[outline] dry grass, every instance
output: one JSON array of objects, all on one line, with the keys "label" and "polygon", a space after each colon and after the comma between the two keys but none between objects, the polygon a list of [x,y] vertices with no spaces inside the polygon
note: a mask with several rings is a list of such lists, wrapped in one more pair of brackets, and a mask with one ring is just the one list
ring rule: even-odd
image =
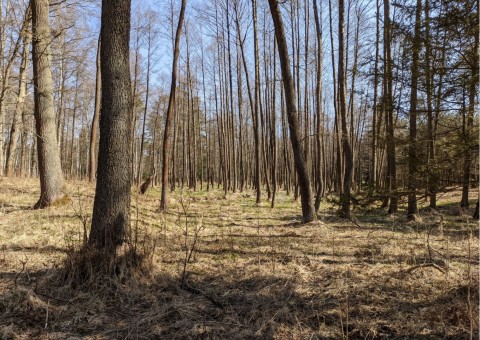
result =
[{"label": "dry grass", "polygon": [[[214,338],[231,339],[256,338],[260,339],[423,338],[478,338],[478,224],[456,208],[460,193],[454,190],[440,197],[438,213],[421,210],[422,223],[407,223],[403,215],[390,217],[383,211],[374,208],[367,213],[357,209],[355,223],[338,219],[332,206],[323,205],[321,221],[300,226],[299,204],[280,192],[275,210],[266,201],[256,208],[252,192],[231,194],[225,199],[220,191],[175,193],[169,213],[163,215],[156,212],[159,194],[157,190],[149,190],[146,196],[134,196],[132,203],[133,232],[138,229],[138,248],[148,254],[154,248],[150,276],[140,275],[121,280],[101,279],[94,290],[91,286],[73,288],[60,284],[59,278],[67,252],[81,245],[90,218],[94,187],[82,182],[68,184],[67,192],[71,200],[65,205],[38,211],[29,209],[39,196],[37,181],[28,179],[1,179],[0,199],[0,339],[86,339]],[[196,243],[186,267],[183,286],[181,282],[185,259],[196,236]]]}]

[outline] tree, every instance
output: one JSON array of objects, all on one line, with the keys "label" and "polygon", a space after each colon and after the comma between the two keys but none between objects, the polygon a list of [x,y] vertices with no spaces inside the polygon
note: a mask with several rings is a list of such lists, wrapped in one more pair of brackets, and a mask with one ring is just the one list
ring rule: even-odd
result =
[{"label": "tree", "polygon": [[97,47],[96,66],[95,98],[94,114],[92,122],[90,138],[89,159],[88,169],[89,175],[89,181],[92,182],[95,180],[97,154],[96,156],[97,148],[97,134],[100,115],[101,106],[101,60],[100,58],[101,40],[99,36]]},{"label": "tree", "polygon": [[339,41],[338,70],[338,80],[339,110],[341,126],[341,135],[343,155],[345,160],[344,171],[343,190],[341,194],[341,207],[342,215],[346,217],[350,217],[350,203],[351,199],[350,196],[353,164],[352,153],[347,126],[346,114],[346,95],[345,72],[344,39],[344,0],[339,0],[339,32],[338,37]]},{"label": "tree", "polygon": [[321,23],[321,12],[319,17],[317,5],[317,0],[313,0],[313,6],[317,43],[317,54],[316,59],[317,65],[315,93],[316,115],[316,134],[315,139],[317,150],[316,149],[317,157],[316,167],[317,175],[317,187],[314,207],[317,214],[320,207],[321,198],[325,189],[324,186],[324,174],[321,154],[322,152],[322,133],[323,131],[322,126],[323,122],[322,107],[322,76],[323,54],[323,33]]},{"label": "tree", "polygon": [[[28,57],[31,40],[31,33],[29,32],[27,27],[20,33],[23,35],[23,46],[22,57],[19,74],[18,96],[16,101],[13,120],[11,128],[9,144],[8,145],[6,157],[6,176],[12,176],[15,168],[15,159],[14,154],[17,144],[18,137],[20,132],[19,128],[20,122],[24,109],[25,100],[27,89],[27,82],[26,78],[28,65]],[[29,9],[26,16],[30,16]]]},{"label": "tree", "polygon": [[97,181],[89,242],[94,248],[104,251],[105,255],[102,259],[108,263],[115,254],[116,248],[124,242],[126,232],[130,226],[131,174],[132,169],[129,165],[131,161],[130,144],[130,130],[132,122],[131,112],[132,100],[129,59],[130,15],[131,7],[130,0],[102,0],[101,30],[101,68],[102,90],[101,103],[99,157],[97,176]]},{"label": "tree", "polygon": [[178,61],[180,40],[183,23],[185,14],[186,0],[182,0],[180,14],[175,36],[174,49],[174,54],[172,66],[172,76],[169,100],[167,110],[165,125],[163,149],[162,178],[162,186],[161,193],[160,210],[163,211],[167,209],[167,196],[168,174],[169,144],[170,146],[170,131],[175,108],[175,99]]},{"label": "tree", "polygon": [[408,168],[408,187],[409,191],[408,196],[407,219],[414,220],[415,216],[418,213],[416,195],[417,180],[416,182],[418,160],[417,157],[417,103],[418,71],[419,54],[421,45],[420,35],[421,23],[420,24],[422,7],[421,0],[417,0],[415,21],[415,25],[413,41],[412,52],[411,81],[410,107],[409,114],[409,135]]},{"label": "tree", "polygon": [[281,13],[277,0],[268,0],[271,14],[274,24],[278,50],[281,66],[287,112],[287,116],[290,129],[290,136],[294,157],[294,163],[298,177],[302,208],[303,222],[307,223],[316,219],[316,216],[312,200],[312,192],[308,172],[304,158],[301,144],[297,114],[295,95],[290,68],[290,63],[287,44]]},{"label": "tree", "polygon": [[391,215],[397,212],[397,179],[394,132],[395,124],[393,114],[394,109],[393,96],[393,78],[391,48],[391,42],[392,32],[390,16],[390,0],[385,0],[384,3],[384,85],[384,105],[386,125],[387,163],[387,188],[388,194],[386,199],[390,201],[388,211]]},{"label": "tree", "polygon": [[51,35],[49,21],[49,0],[31,0],[32,20],[32,37],[33,47],[32,52],[34,79],[34,93],[35,109],[34,113],[36,123],[38,166],[40,177],[41,191],[40,198],[34,206],[35,209],[47,207],[63,197],[62,191],[63,185],[63,177],[60,160],[60,156],[56,137],[54,103],[53,98],[52,81],[52,77],[50,65],[50,51]]}]

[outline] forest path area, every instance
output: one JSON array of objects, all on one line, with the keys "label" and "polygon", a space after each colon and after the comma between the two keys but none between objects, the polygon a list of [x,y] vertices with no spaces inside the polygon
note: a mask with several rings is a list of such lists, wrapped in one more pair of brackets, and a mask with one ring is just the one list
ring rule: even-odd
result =
[{"label": "forest path area", "polygon": [[136,239],[137,251],[147,254],[149,273],[134,273],[133,277],[122,277],[121,270],[117,281],[98,281],[96,286],[71,288],[60,284],[59,275],[67,254],[81,246],[84,236],[84,227],[89,228],[95,186],[84,182],[68,182],[65,189],[70,199],[62,205],[40,210],[31,209],[39,195],[37,179],[3,179],[0,184],[0,339],[127,339],[176,338],[271,339],[412,338],[416,337],[459,338],[478,337],[478,287],[479,257],[478,223],[456,208],[462,192],[454,190],[439,196],[439,208],[436,213],[421,209],[422,222],[407,222],[403,213],[392,217],[379,208],[372,207],[354,210],[355,221],[339,219],[331,203],[322,203],[319,221],[301,225],[300,204],[282,191],[278,193],[275,209],[266,198],[256,207],[254,193],[249,191],[224,195],[220,190],[200,191],[178,190],[172,195],[168,213],[158,213],[159,190],[151,187],[144,196],[132,193],[132,240]]}]

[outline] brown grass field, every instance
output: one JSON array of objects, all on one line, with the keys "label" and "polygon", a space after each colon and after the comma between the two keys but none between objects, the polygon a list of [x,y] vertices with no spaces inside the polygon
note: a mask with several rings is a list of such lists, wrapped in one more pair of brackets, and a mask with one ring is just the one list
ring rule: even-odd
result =
[{"label": "brown grass field", "polygon": [[338,219],[333,203],[322,203],[320,221],[305,225],[300,224],[300,204],[280,191],[275,208],[271,209],[267,200],[256,207],[253,192],[230,194],[225,198],[220,190],[174,193],[168,214],[158,214],[159,192],[155,187],[144,196],[132,195],[132,240],[140,253],[146,254],[144,266],[134,272],[120,272],[115,279],[100,278],[94,282],[75,287],[65,282],[64,263],[83,244],[84,224],[88,230],[95,186],[82,182],[69,182],[65,190],[71,199],[63,205],[41,210],[30,209],[39,197],[39,182],[35,179],[2,179],[0,183],[0,339],[374,339],[459,339],[478,338],[479,295],[478,291],[479,255],[478,223],[457,208],[461,193],[453,188],[439,195],[439,209],[435,212],[420,209],[422,221],[407,223],[403,211],[394,217],[375,206],[356,208],[354,221]]}]

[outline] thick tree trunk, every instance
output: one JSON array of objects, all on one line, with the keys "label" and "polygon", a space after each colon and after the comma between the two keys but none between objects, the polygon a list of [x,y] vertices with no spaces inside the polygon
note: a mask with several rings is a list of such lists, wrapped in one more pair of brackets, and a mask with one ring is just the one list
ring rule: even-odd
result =
[{"label": "thick tree trunk", "polygon": [[102,96],[101,101],[102,113],[100,117],[100,138],[96,189],[89,242],[94,247],[105,251],[107,255],[113,257],[117,247],[123,243],[130,225],[130,211],[132,170],[130,146],[132,117],[131,118],[132,97],[129,60],[130,13],[131,7],[130,0],[102,0],[101,32],[101,62]]},{"label": "thick tree trunk", "polygon": [[312,200],[312,192],[308,172],[304,158],[300,137],[297,116],[297,109],[295,103],[295,94],[290,67],[290,63],[288,54],[288,50],[281,13],[277,0],[268,0],[271,13],[275,28],[275,33],[281,65],[287,110],[287,116],[290,129],[290,136],[294,157],[295,166],[299,182],[302,208],[303,222],[307,223],[316,219],[316,216]]},{"label": "thick tree trunk", "polygon": [[32,54],[34,77],[34,92],[36,129],[37,139],[38,168],[40,176],[41,192],[38,202],[34,206],[35,209],[47,207],[62,197],[63,177],[61,166],[59,150],[56,137],[56,132],[51,70],[50,65],[50,53],[51,35],[49,21],[49,0],[31,0],[32,18],[32,27],[33,47]]}]

